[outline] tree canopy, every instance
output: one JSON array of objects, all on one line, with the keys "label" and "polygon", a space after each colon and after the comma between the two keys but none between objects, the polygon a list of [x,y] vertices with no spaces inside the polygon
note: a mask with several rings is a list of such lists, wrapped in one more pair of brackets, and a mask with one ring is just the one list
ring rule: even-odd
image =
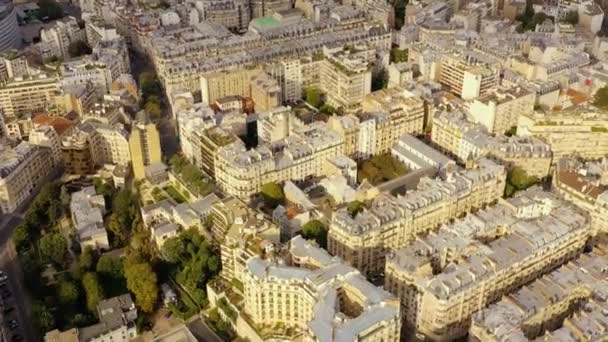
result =
[{"label": "tree canopy", "polygon": [[319,89],[315,87],[311,87],[309,88],[305,88],[304,91],[304,98],[307,103],[316,108],[320,108],[324,103],[324,96],[323,92]]},{"label": "tree canopy", "polygon": [[593,101],[593,105],[603,110],[608,110],[608,86],[605,86],[601,88],[597,90],[597,91],[594,95]]},{"label": "tree canopy", "polygon": [[34,324],[38,329],[39,331],[44,332],[51,330],[55,327],[55,321],[54,316],[48,307],[43,303],[39,302],[35,302],[32,306],[32,316]]},{"label": "tree canopy", "polygon": [[392,48],[390,52],[390,62],[392,63],[396,63],[407,62],[408,58],[408,50],[406,49]]},{"label": "tree canopy", "polygon": [[365,209],[365,205],[363,202],[359,201],[353,201],[347,205],[347,210],[350,216],[354,218],[361,212]]},{"label": "tree canopy", "polygon": [[318,220],[312,220],[302,226],[302,235],[305,239],[312,240],[316,241],[320,247],[325,248],[327,247],[327,235],[328,231],[324,224]]},{"label": "tree canopy", "polygon": [[538,183],[539,179],[534,176],[528,176],[525,170],[520,167],[515,167],[508,172],[507,177],[505,189],[505,196],[508,197],[512,196],[515,192],[524,190]]},{"label": "tree canopy", "polygon": [[93,272],[85,273],[82,279],[82,282],[86,297],[86,305],[88,310],[92,313],[96,313],[96,308],[100,301],[104,299],[103,289],[100,284],[97,274]]},{"label": "tree canopy", "polygon": [[41,254],[50,261],[56,264],[60,265],[64,265],[66,261],[67,253],[67,241],[60,233],[54,232],[42,236],[39,246]]},{"label": "tree canopy", "polygon": [[206,283],[218,274],[221,268],[219,257],[213,253],[210,245],[196,229],[190,229],[181,233],[176,237],[170,238],[164,243],[162,251],[165,259],[171,263],[177,282],[184,287],[196,302],[199,307],[204,305],[206,300],[205,289]]},{"label": "tree canopy", "polygon": [[285,196],[282,187],[276,183],[271,182],[264,184],[261,188],[261,193],[265,201],[270,207],[275,207],[285,201]]},{"label": "tree canopy", "polygon": [[157,301],[158,295],[157,275],[153,270],[150,264],[146,262],[131,264],[125,264],[125,275],[127,282],[127,287],[135,296],[135,302],[143,312],[152,312]]},{"label": "tree canopy", "polygon": [[58,283],[57,289],[57,296],[61,304],[71,305],[76,304],[79,298],[80,294],[79,288],[73,281],[69,280],[63,280]]}]

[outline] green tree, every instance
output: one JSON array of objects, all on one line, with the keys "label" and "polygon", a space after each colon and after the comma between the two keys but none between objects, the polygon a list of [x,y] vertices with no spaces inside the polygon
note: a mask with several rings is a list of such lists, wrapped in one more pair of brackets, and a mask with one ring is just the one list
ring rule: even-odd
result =
[{"label": "green tree", "polygon": [[149,114],[151,119],[153,120],[157,120],[161,119],[161,114],[162,114],[161,110],[160,103],[153,101],[146,101],[144,106],[144,110]]},{"label": "green tree", "polygon": [[91,47],[84,41],[73,41],[68,47],[68,52],[71,57],[79,57],[85,55],[89,55],[93,52],[92,51]]},{"label": "green tree", "polygon": [[87,272],[83,277],[82,282],[86,297],[86,305],[88,310],[92,313],[96,313],[97,306],[102,299],[104,299],[104,294],[103,289],[100,284],[97,274],[93,272]]},{"label": "green tree", "polygon": [[113,248],[117,248],[122,247],[126,244],[127,240],[125,230],[118,215],[116,213],[112,213],[109,218],[107,227],[109,232],[110,232],[109,237],[110,243]]},{"label": "green tree", "polygon": [[358,214],[364,210],[365,206],[364,202],[358,201],[353,201],[347,205],[347,211],[352,218],[355,218]]},{"label": "green tree", "polygon": [[505,188],[505,196],[508,197],[512,196],[515,192],[524,190],[538,183],[539,179],[534,176],[528,176],[525,170],[519,167],[515,167],[508,172],[507,177]]},{"label": "green tree", "polygon": [[57,296],[61,304],[70,305],[75,304],[78,300],[80,295],[79,288],[73,281],[67,280],[63,280],[58,283],[57,289]]},{"label": "green tree", "polygon": [[264,184],[261,188],[261,193],[266,203],[271,207],[275,207],[281,203],[285,201],[285,196],[282,187],[276,183],[271,182]]},{"label": "green tree", "polygon": [[306,239],[311,240],[315,240],[322,248],[326,248],[327,244],[327,230],[325,226],[321,221],[317,220],[312,220],[302,226],[302,236]]},{"label": "green tree", "polygon": [[608,110],[608,86],[605,86],[601,88],[597,90],[597,91],[594,95],[593,101],[593,105],[600,109],[604,110]]},{"label": "green tree", "polygon": [[161,90],[161,86],[159,80],[154,72],[147,71],[140,74],[139,79],[139,86],[143,95],[144,99],[148,99],[146,98],[153,95],[160,96],[162,91]]},{"label": "green tree", "polygon": [[55,328],[55,321],[54,316],[51,311],[44,303],[38,302],[34,302],[32,306],[32,317],[35,325],[41,333],[46,332]]},{"label": "green tree", "polygon": [[64,15],[61,5],[54,0],[39,0],[38,3],[39,8],[38,15],[38,19],[51,20],[61,19]]},{"label": "green tree", "polygon": [[17,251],[19,252],[28,248],[31,246],[29,230],[28,226],[24,224],[19,224],[13,232],[12,237],[13,242]]},{"label": "green tree", "polygon": [[64,265],[66,261],[67,251],[67,240],[59,233],[54,232],[45,235],[40,239],[39,246],[40,252],[44,257],[58,265]]},{"label": "green tree", "polygon": [[409,50],[405,49],[392,48],[390,52],[390,62],[392,63],[396,63],[407,62],[408,58],[408,51]]},{"label": "green tree", "polygon": [[563,20],[563,21],[572,25],[575,26],[578,24],[579,20],[579,16],[577,11],[575,10],[571,11],[569,11]]},{"label": "green tree", "polygon": [[97,273],[106,277],[117,279],[124,278],[124,271],[123,264],[122,260],[118,257],[104,255],[99,258],[96,268]]},{"label": "green tree", "polygon": [[136,302],[142,311],[147,313],[152,312],[158,297],[158,293],[157,276],[148,262],[129,265],[125,265],[125,274],[127,282],[127,287],[135,296]]},{"label": "green tree", "polygon": [[96,253],[91,246],[86,246],[79,257],[79,266],[81,270],[86,271],[90,271],[92,270],[95,263],[96,257]]},{"label": "green tree", "polygon": [[184,261],[184,257],[186,253],[186,247],[183,240],[180,236],[176,236],[166,240],[163,245],[162,250],[164,256],[167,261],[174,263],[176,263]]},{"label": "green tree", "polygon": [[309,88],[305,88],[304,91],[304,97],[306,102],[312,106],[316,108],[320,108],[324,103],[324,96],[321,90],[315,87],[311,87]]}]

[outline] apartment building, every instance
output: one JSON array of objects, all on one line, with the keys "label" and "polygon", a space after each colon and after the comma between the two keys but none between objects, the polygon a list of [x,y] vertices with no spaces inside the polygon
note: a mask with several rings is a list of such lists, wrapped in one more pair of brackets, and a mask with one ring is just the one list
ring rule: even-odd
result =
[{"label": "apartment building", "polygon": [[498,302],[474,314],[469,332],[470,338],[476,341],[507,341],[556,340],[587,341],[607,338],[607,333],[604,328],[606,321],[605,314],[608,310],[608,302],[605,295],[608,284],[606,280],[606,265],[608,261],[608,252],[605,246],[597,246],[590,253],[586,253],[537,280],[506,296]]},{"label": "apartment building", "polygon": [[31,130],[29,133],[28,142],[34,145],[44,146],[50,148],[51,156],[53,160],[53,165],[58,165],[62,164],[61,140],[59,136],[54,128],[48,125],[39,125]]},{"label": "apartment building", "polygon": [[76,59],[72,59],[61,64],[62,85],[66,86],[83,85],[90,83],[94,84],[96,92],[98,98],[102,98],[104,95],[109,93],[113,82],[121,77],[121,75],[130,73],[130,67],[126,42],[121,38],[116,40],[106,41],[101,41],[93,50],[93,54]]},{"label": "apartment building", "polygon": [[223,147],[233,144],[237,141],[240,143],[240,139],[236,135],[218,126],[214,126],[195,133],[195,143],[193,144],[195,152],[195,165],[212,178],[216,180],[216,161],[219,150]]},{"label": "apartment building", "polygon": [[263,72],[252,78],[250,88],[250,95],[253,102],[256,112],[264,112],[280,106],[282,101],[281,88],[276,80],[269,75]]},{"label": "apartment building", "polygon": [[102,300],[97,304],[97,317],[99,317],[99,322],[92,325],[80,328],[75,328],[62,332],[57,329],[46,333],[44,340],[46,342],[101,342],[109,341],[118,342],[127,342],[137,337],[137,329],[135,323],[138,317],[138,313],[130,294],[126,294]]},{"label": "apartment building", "polygon": [[30,71],[29,66],[25,54],[22,50],[12,49],[0,53],[0,82],[4,82],[11,79],[18,78],[23,78],[29,76]]},{"label": "apartment building", "polygon": [[271,252],[275,244],[280,243],[280,231],[278,227],[264,217],[261,213],[250,207],[246,203],[235,197],[229,196],[217,202],[212,206],[210,216],[212,224],[211,231],[213,239],[220,246],[222,268],[220,276],[229,281],[240,278],[245,271],[247,260],[252,257],[258,255],[263,251]]},{"label": "apartment building", "polygon": [[366,96],[371,92],[371,82],[372,76],[368,57],[365,52],[350,52],[350,50],[339,50],[337,51],[325,52],[325,58],[319,65],[319,88],[324,92],[326,99],[326,103],[336,108],[341,108],[347,113],[354,113],[361,110],[361,104]]},{"label": "apartment building", "polygon": [[180,139],[180,143],[182,154],[192,163],[198,166],[201,164],[198,160],[200,155],[200,149],[198,149],[200,138],[198,133],[214,126],[216,122],[215,114],[211,108],[205,104],[195,104],[189,108],[179,111],[176,115],[177,123],[177,127]]},{"label": "apartment building", "polygon": [[470,100],[486,94],[499,85],[499,71],[491,66],[487,66],[476,61],[474,57],[451,54],[444,54],[441,59],[439,82],[440,83],[465,100]]},{"label": "apartment building", "polygon": [[64,169],[65,173],[75,175],[82,175],[82,176],[93,173],[95,167],[95,163],[91,151],[90,134],[77,127],[68,136],[62,136],[61,147]]},{"label": "apartment building", "polygon": [[325,176],[325,160],[343,153],[343,141],[341,137],[321,122],[295,129],[286,139],[270,144],[263,144],[254,149],[247,150],[241,141],[237,141],[218,149],[215,159],[215,178],[219,187],[227,193],[242,199],[246,199],[260,191],[262,185],[271,182],[281,182],[287,180],[301,180],[311,176]]},{"label": "apartment building", "polygon": [[153,204],[141,208],[142,221],[145,228],[149,230],[153,241],[160,250],[167,239],[178,235],[181,230],[193,228],[202,229],[206,218],[210,215],[212,206],[219,201],[218,197],[213,193],[205,197],[189,203],[176,204],[171,200],[163,200]]},{"label": "apartment building", "polygon": [[88,246],[94,249],[106,250],[110,248],[107,231],[104,226],[103,218],[106,212],[105,207],[105,200],[103,195],[98,195],[94,186],[89,186],[72,194],[70,204],[70,210],[72,222],[76,230],[81,248],[83,249]]},{"label": "apartment building", "polygon": [[92,152],[92,157],[95,165],[102,166],[106,164],[117,165],[127,165],[131,162],[131,158],[129,140],[129,134],[121,124],[111,125],[98,122],[94,120],[87,120],[81,127],[82,130],[89,133],[90,145]]},{"label": "apartment building", "polygon": [[217,100],[229,96],[245,96],[249,97],[251,94],[251,79],[261,73],[261,70],[257,68],[241,68],[235,70],[216,72],[200,75],[200,88],[203,102],[207,104],[213,104]]},{"label": "apartment building", "polygon": [[264,67],[265,71],[275,79],[277,80],[281,89],[281,94],[282,96],[281,103],[294,102],[301,99],[302,95],[302,76],[301,63],[299,59],[295,58],[293,59],[282,60],[270,64]]},{"label": "apartment building", "polygon": [[470,215],[453,223],[441,226],[438,231],[417,239],[403,248],[388,256],[385,271],[385,287],[401,299],[405,326],[418,338],[428,338],[438,341],[448,341],[464,336],[469,329],[472,315],[523,285],[538,278],[573,258],[582,251],[589,235],[589,218],[587,214],[539,188],[535,187],[507,201],[500,200],[497,205]]},{"label": "apartment building", "polygon": [[608,115],[603,113],[576,110],[574,111],[565,111],[554,113],[535,113],[531,115],[521,116],[518,124],[517,133],[520,136],[533,136],[541,139],[545,142],[550,145],[555,159],[558,159],[575,155],[587,159],[598,159],[604,157],[608,152]]},{"label": "apartment building", "polygon": [[503,134],[510,129],[517,126],[519,115],[529,115],[534,111],[535,101],[535,94],[532,92],[520,87],[514,87],[512,88],[499,88],[471,101],[468,105],[467,111],[471,115],[475,122],[482,124],[490,133]]},{"label": "apartment building", "polygon": [[392,88],[376,91],[366,96],[363,102],[363,112],[379,112],[388,113],[391,123],[392,130],[388,139],[393,143],[398,140],[401,135],[406,134],[419,134],[423,132],[425,117],[425,109],[424,100],[419,96],[415,95],[401,87],[396,87]]},{"label": "apartment building", "polygon": [[260,113],[257,120],[257,134],[259,141],[266,143],[270,143],[281,140],[287,137],[295,124],[297,120],[290,107],[279,107],[271,111]]},{"label": "apartment building", "polygon": [[291,240],[290,249],[291,265],[281,264],[255,256],[247,260],[245,269],[241,277],[244,288],[244,311],[250,318],[255,328],[280,324],[296,330],[292,337],[301,332],[305,340],[330,341],[398,341],[400,337],[400,310],[398,300],[391,294],[371,284],[354,268],[346,265],[339,259],[333,258],[324,250],[298,236]]},{"label": "apartment building", "polygon": [[465,163],[476,159],[482,156],[488,156],[498,160],[509,168],[520,167],[529,175],[541,178],[548,176],[553,158],[552,146],[533,136],[516,136],[508,137],[501,135],[494,137],[490,135],[484,126],[469,121],[463,113],[458,111],[448,112],[444,111],[436,114],[433,119],[432,140],[438,146],[456,156],[461,162]]},{"label": "apartment building", "polygon": [[346,208],[338,209],[332,217],[328,234],[328,250],[332,255],[336,255],[366,274],[378,274],[383,270],[386,255],[389,251],[405,246],[419,234],[425,234],[449,220],[493,202],[501,197],[504,191],[506,175],[505,168],[487,159],[481,159],[477,168],[461,171],[448,170],[443,174],[443,178],[433,179],[426,177],[421,179],[416,189],[397,197],[390,194],[382,193],[366,205],[362,212],[352,214]]},{"label": "apartment building", "polygon": [[77,42],[86,42],[86,33],[84,29],[80,28],[76,18],[72,17],[69,17],[55,22],[54,25],[48,28],[43,28],[40,32],[40,43],[38,43],[38,47],[44,60],[54,57],[60,58],[66,60],[70,58],[69,48],[70,44]]},{"label": "apartment building", "polygon": [[142,111],[137,114],[136,122],[134,122],[129,140],[130,152],[133,170],[135,179],[139,180],[145,178],[146,174],[146,167],[163,162],[162,161],[161,156],[161,149],[159,133],[154,123],[150,121],[147,113]]},{"label": "apartment building", "polygon": [[594,161],[583,162],[575,159],[561,159],[556,162],[553,180],[553,189],[568,201],[589,212],[592,218],[594,234],[598,232],[604,232],[608,230],[608,159],[604,158],[599,162]]},{"label": "apartment building", "polygon": [[42,184],[47,181],[53,170],[55,165],[51,149],[44,146],[38,146],[26,142],[22,142],[14,148],[4,144],[0,144],[0,212],[4,214],[9,214],[15,211],[25,200],[34,195]]},{"label": "apartment building", "polygon": [[11,79],[0,85],[0,106],[3,110],[5,117],[10,118],[23,114],[47,111],[53,103],[55,96],[60,92],[60,82],[56,76],[43,74],[28,76],[29,77]]}]

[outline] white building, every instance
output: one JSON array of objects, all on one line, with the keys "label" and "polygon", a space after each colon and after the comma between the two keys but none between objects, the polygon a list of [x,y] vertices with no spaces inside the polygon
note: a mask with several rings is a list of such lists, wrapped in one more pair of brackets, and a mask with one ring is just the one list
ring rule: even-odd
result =
[{"label": "white building", "polygon": [[43,53],[43,58],[56,57],[66,59],[70,58],[69,49],[70,44],[80,41],[85,42],[86,40],[86,35],[84,30],[80,28],[76,18],[72,17],[68,17],[68,18],[55,22],[54,26],[47,29],[41,29],[40,36],[41,41],[39,45],[40,51],[47,51]]},{"label": "white building", "polygon": [[97,195],[94,186],[90,186],[72,194],[70,205],[70,209],[72,221],[77,233],[82,250],[87,246],[91,246],[95,249],[109,249],[108,235],[103,225],[103,217],[105,213],[105,201],[103,195]]}]

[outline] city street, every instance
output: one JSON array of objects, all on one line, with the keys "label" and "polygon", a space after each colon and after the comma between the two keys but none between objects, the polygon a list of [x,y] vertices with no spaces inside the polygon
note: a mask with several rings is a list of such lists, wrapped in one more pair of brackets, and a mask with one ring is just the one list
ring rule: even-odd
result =
[{"label": "city street", "polygon": [[9,319],[14,319],[19,323],[20,327],[13,331],[6,327],[7,317],[0,323],[8,333],[4,335],[9,338],[17,334],[21,335],[25,341],[37,341],[31,321],[31,301],[23,285],[22,275],[16,252],[10,240],[2,244],[0,255],[0,270],[4,271],[8,276],[7,288],[12,293],[11,297],[4,300],[5,305],[2,308],[3,310],[8,307],[13,307],[16,309],[8,315]]}]

